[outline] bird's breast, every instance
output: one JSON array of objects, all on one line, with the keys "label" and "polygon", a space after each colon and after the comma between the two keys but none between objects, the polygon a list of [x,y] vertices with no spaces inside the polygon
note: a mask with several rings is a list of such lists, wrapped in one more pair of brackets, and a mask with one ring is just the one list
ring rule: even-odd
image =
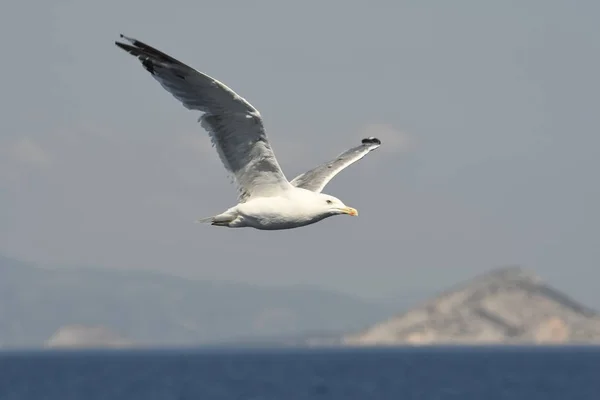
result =
[{"label": "bird's breast", "polygon": [[271,198],[261,198],[251,200],[238,206],[238,212],[243,216],[245,221],[250,225],[259,229],[287,229],[307,225],[319,221],[325,217],[313,212],[301,202],[282,197],[273,197]]}]

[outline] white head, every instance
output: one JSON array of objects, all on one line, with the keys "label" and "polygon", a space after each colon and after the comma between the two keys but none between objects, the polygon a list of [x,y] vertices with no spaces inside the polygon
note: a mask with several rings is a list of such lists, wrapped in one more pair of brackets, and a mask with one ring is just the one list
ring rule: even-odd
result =
[{"label": "white head", "polygon": [[318,200],[317,207],[321,208],[323,213],[329,216],[343,214],[345,214],[353,216],[357,216],[358,214],[357,210],[351,207],[346,206],[342,201],[337,198],[333,196],[322,193],[318,193]]}]

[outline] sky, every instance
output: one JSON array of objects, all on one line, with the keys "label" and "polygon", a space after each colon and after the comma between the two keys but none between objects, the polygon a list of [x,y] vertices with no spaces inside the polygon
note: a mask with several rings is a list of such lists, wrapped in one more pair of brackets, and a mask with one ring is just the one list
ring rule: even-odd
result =
[{"label": "sky", "polygon": [[[600,137],[600,31],[598,2],[543,0],[489,2],[475,1],[318,2],[149,0],[7,1],[0,4],[0,46],[3,50],[0,131],[0,253],[44,266],[148,269],[195,279],[216,279],[267,285],[309,284],[374,298],[416,290],[435,291],[498,267],[517,264],[533,270],[549,282],[587,304],[600,309],[600,210],[599,159]],[[378,136],[383,143],[381,147],[339,174],[324,190],[359,210],[359,218],[335,217],[301,229],[274,232],[219,228],[192,223],[195,219],[216,214],[236,204],[236,192],[198,120],[199,114],[185,109],[130,56],[113,45],[120,33],[135,37],[226,83],[261,111],[274,152],[289,179],[355,145],[364,136]]]}]

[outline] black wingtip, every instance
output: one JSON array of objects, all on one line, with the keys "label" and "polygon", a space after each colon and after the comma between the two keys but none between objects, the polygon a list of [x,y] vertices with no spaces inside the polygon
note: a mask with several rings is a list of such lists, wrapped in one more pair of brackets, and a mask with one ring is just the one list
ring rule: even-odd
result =
[{"label": "black wingtip", "polygon": [[120,38],[128,42],[126,43],[115,41],[116,45],[124,50],[137,57],[142,61],[146,59],[152,59],[152,63],[146,63],[144,66],[149,72],[154,73],[154,67],[150,64],[170,63],[182,67],[188,67],[180,61],[153,47],[137,39],[120,34]]},{"label": "black wingtip", "polygon": [[127,36],[123,34],[119,34],[119,38],[129,43],[129,44],[118,41],[115,41],[115,44],[120,47],[134,45],[135,47],[135,44],[136,40]]},{"label": "black wingtip", "polygon": [[145,45],[144,44],[132,38],[126,36],[120,33],[121,38],[127,41],[132,44],[123,43],[115,40],[115,45],[120,48],[124,50],[130,54],[136,56],[141,62],[143,66],[149,73],[153,75],[155,74],[155,70],[153,62],[150,58],[145,57],[144,49],[140,47]]},{"label": "black wingtip", "polygon": [[374,137],[368,137],[370,138],[365,138],[361,140],[362,144],[372,144],[381,145],[381,142],[378,138]]}]

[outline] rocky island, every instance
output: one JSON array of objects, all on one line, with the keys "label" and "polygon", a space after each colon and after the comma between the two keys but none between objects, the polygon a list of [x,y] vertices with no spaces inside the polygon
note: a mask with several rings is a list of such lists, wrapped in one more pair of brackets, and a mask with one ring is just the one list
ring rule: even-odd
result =
[{"label": "rocky island", "polygon": [[519,267],[509,267],[493,271],[441,294],[408,311],[359,332],[343,336],[340,344],[348,346],[359,346],[455,344],[467,345],[488,344],[600,344],[600,315],[546,284],[534,273]]},{"label": "rocky island", "polygon": [[70,325],[61,328],[45,342],[45,348],[115,348],[130,347],[133,343],[128,340],[121,337],[107,328],[102,326]]}]

